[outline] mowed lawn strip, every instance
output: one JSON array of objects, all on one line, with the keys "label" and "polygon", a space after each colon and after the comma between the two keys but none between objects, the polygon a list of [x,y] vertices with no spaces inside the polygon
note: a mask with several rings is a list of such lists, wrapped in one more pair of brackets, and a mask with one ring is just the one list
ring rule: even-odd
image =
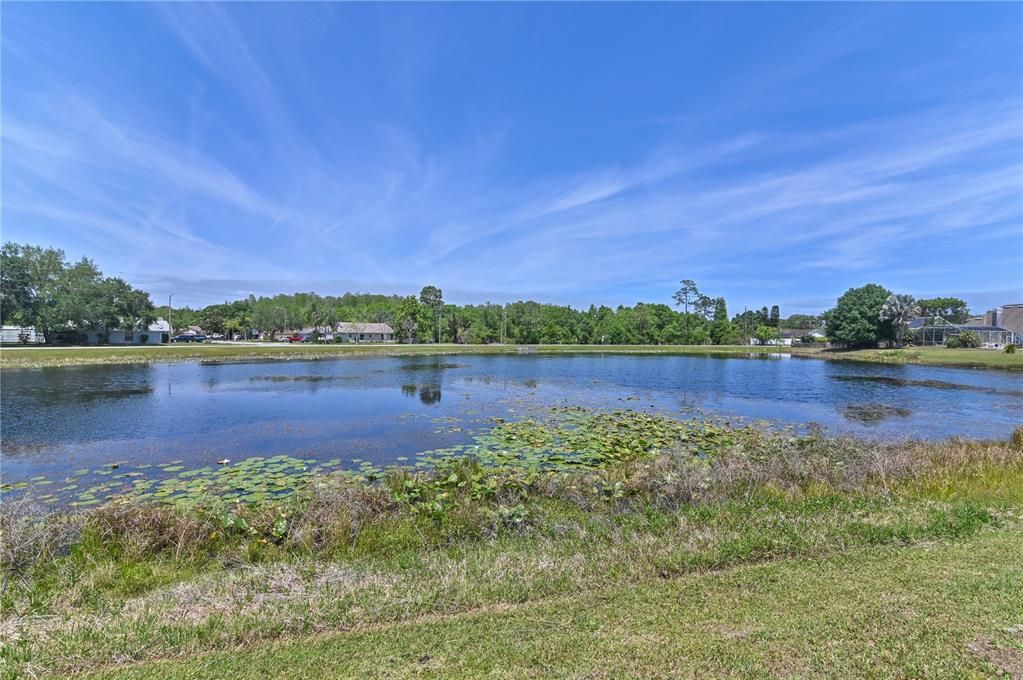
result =
[{"label": "mowed lawn strip", "polygon": [[107,670],[89,677],[119,678],[416,677],[458,678],[480,677],[990,677],[1023,673],[1023,532],[990,530],[966,541],[858,550],[821,559],[795,559],[592,591],[520,605],[507,605],[444,617],[437,616],[359,631]]},{"label": "mowed lawn strip", "polygon": [[0,369],[205,360],[228,361],[329,359],[362,356],[467,355],[516,354],[522,352],[545,354],[638,354],[716,356],[787,353],[797,357],[902,364],[909,363],[971,368],[995,368],[1023,371],[1023,353],[1009,354],[1002,351],[975,349],[952,349],[933,347],[884,350],[827,350],[805,347],[631,345],[536,345],[523,349],[517,345],[395,344],[304,344],[267,343],[258,345],[206,344],[189,344],[147,347],[7,347],[0,349]]}]

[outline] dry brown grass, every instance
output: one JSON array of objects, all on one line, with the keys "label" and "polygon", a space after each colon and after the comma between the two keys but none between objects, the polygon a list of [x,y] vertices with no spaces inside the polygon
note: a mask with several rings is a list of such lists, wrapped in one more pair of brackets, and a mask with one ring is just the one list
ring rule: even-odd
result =
[{"label": "dry brown grass", "polygon": [[218,527],[213,518],[209,514],[176,512],[165,506],[148,503],[111,503],[86,513],[89,528],[94,540],[106,545],[116,546],[120,557],[129,559],[169,553],[176,560],[194,559],[210,548],[210,537],[215,535]]},{"label": "dry brown grass", "polygon": [[343,483],[325,483],[317,486],[299,513],[295,515],[288,533],[289,543],[308,552],[328,551],[333,552],[343,547],[356,544],[364,526],[368,523],[381,521],[388,516],[392,516],[399,510],[399,506],[385,488]]},{"label": "dry brown grass", "polygon": [[[551,475],[538,480],[531,491],[592,510],[610,498],[617,509],[633,508],[638,504],[649,504],[672,512],[684,506],[731,501],[747,501],[769,489],[791,496],[809,492],[886,493],[902,482],[941,474],[951,476],[988,466],[999,467],[1023,464],[1023,450],[1002,442],[954,439],[938,442],[903,441],[880,442],[846,438],[811,437],[799,438],[745,431],[739,443],[710,459],[699,459],[679,448],[648,460],[637,460],[623,466],[576,475]],[[605,493],[593,494],[595,488]]]},{"label": "dry brown grass", "polygon": [[20,572],[37,563],[49,561],[67,552],[69,547],[80,539],[85,520],[80,513],[47,514],[44,508],[33,502],[31,498],[23,498],[4,502],[0,508],[0,566],[4,574],[3,584],[5,588],[9,577]]}]

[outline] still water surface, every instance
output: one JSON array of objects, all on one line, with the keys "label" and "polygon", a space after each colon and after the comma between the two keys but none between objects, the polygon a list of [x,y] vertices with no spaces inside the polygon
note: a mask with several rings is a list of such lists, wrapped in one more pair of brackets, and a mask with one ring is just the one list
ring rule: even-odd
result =
[{"label": "still water surface", "polygon": [[[37,475],[60,475],[76,468],[94,468],[116,461],[132,464],[180,461],[189,466],[212,465],[217,459],[286,453],[312,459],[357,458],[382,465],[427,450],[463,443],[492,424],[492,419],[524,417],[553,405],[651,410],[683,417],[703,412],[746,421],[768,420],[784,424],[819,424],[829,431],[869,435],[941,438],[948,436],[1005,437],[1023,421],[1023,375],[1002,372],[838,362],[782,357],[759,359],[682,356],[585,356],[492,356],[347,358],[342,360],[206,365],[187,363],[12,370],[3,372],[1,427],[4,481],[11,482]],[[858,417],[854,407],[880,404],[898,410],[878,419]]]}]

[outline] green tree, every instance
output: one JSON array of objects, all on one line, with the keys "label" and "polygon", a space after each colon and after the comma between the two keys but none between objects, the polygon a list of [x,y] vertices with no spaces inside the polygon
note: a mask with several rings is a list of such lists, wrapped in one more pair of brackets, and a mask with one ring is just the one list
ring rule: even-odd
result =
[{"label": "green tree", "polygon": [[705,319],[709,319],[712,315],[715,309],[716,299],[708,296],[702,293],[698,293],[694,305],[695,312]]},{"label": "green tree", "polygon": [[310,320],[314,328],[318,331],[326,333],[332,328],[335,322],[335,312],[333,306],[323,301],[318,301],[310,311]]},{"label": "green tree", "polygon": [[893,337],[891,322],[880,319],[881,309],[891,292],[878,284],[869,284],[861,287],[850,289],[839,298],[835,307],[826,313],[827,335],[832,342],[842,344],[850,348],[861,347],[876,347],[878,343]]},{"label": "green tree", "polygon": [[92,278],[91,291],[87,288],[84,292],[88,299],[86,313],[81,321],[82,325],[106,330],[119,328],[133,330],[143,330],[154,319],[153,306],[148,293],[133,288],[121,278]]},{"label": "green tree", "polygon": [[408,343],[416,342],[419,325],[422,314],[422,308],[420,302],[413,294],[402,299],[395,313],[396,333],[401,341]]},{"label": "green tree", "polygon": [[468,308],[460,308],[454,305],[447,305],[445,315],[447,326],[447,337],[442,340],[458,344],[462,344],[466,343],[469,336],[469,331],[472,326],[472,317]]},{"label": "green tree", "polygon": [[710,338],[716,345],[733,344],[738,343],[738,334],[735,328],[728,318],[728,313],[725,298],[719,296],[715,301],[715,306],[713,319],[709,331]]},{"label": "green tree", "polygon": [[759,324],[754,331],[754,337],[758,340],[761,345],[766,345],[779,338],[779,332],[777,328],[764,324]]},{"label": "green tree", "polygon": [[0,252],[0,317],[4,323],[28,326],[33,324],[51,342],[52,329],[44,328],[41,316],[48,309],[56,305],[62,278],[67,268],[64,252],[60,250],[7,242]]},{"label": "green tree", "polygon": [[817,315],[798,314],[794,314],[786,318],[781,320],[781,327],[789,329],[816,329],[820,327],[822,323],[821,317]]},{"label": "green tree", "polygon": [[94,263],[86,258],[72,264],[66,263],[63,251],[7,242],[0,253],[0,307],[4,322],[35,326],[49,344],[54,342],[59,334],[68,332],[79,333],[87,329],[106,331],[117,328],[134,329],[152,319],[153,306],[147,293],[133,288],[120,278],[104,278]]},{"label": "green tree", "polygon": [[199,320],[200,327],[206,332],[213,334],[221,334],[225,332],[226,328],[226,323],[220,306],[209,306],[203,310]]},{"label": "green tree", "polygon": [[963,324],[968,320],[970,312],[966,302],[958,298],[950,297],[938,297],[929,299],[921,299],[917,301],[921,315],[929,318],[940,317],[953,324]]},{"label": "green tree", "polygon": [[434,341],[440,343],[440,321],[441,313],[444,305],[442,289],[429,285],[422,288],[420,294],[419,301],[428,317],[431,322],[431,328],[434,333]]},{"label": "green tree", "polygon": [[226,339],[234,339],[238,336],[243,334],[244,330],[244,327],[239,317],[230,317],[224,323],[224,330]]},{"label": "green tree", "polygon": [[683,331],[683,338],[682,342],[685,344],[692,344],[691,332],[691,328],[693,324],[690,315],[690,307],[696,307],[698,302],[701,308],[706,306],[702,299],[705,298],[696,285],[695,281],[686,279],[681,281],[681,287],[673,295],[677,305],[683,307],[683,315],[682,319]]}]

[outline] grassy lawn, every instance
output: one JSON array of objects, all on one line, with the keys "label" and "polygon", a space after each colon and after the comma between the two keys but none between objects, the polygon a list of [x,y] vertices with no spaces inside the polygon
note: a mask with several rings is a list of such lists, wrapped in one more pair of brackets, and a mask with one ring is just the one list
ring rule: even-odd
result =
[{"label": "grassy lawn", "polygon": [[870,362],[905,364],[923,364],[970,368],[996,368],[1014,370],[1023,370],[1023,353],[1008,354],[1003,351],[978,349],[953,349],[941,347],[916,347],[903,349],[854,350],[850,351],[830,350],[821,352],[818,356],[831,359],[843,359]]},{"label": "grassy lawn", "polygon": [[1023,674],[1023,533],[990,532],[959,542],[860,550],[819,559],[797,559],[614,587],[522,604],[492,606],[455,615],[437,615],[336,635],[325,635],[107,671],[95,676],[115,678],[418,677],[456,678],[477,677],[985,677]]},{"label": "grassy lawn", "polygon": [[3,348],[0,352],[0,368],[14,368],[191,360],[259,360],[316,359],[380,355],[497,354],[518,354],[524,352],[546,354],[646,354],[716,356],[786,353],[801,357],[891,363],[911,363],[980,368],[1023,369],[1023,353],[1013,354],[990,350],[957,350],[942,348],[918,348],[898,350],[871,350],[837,351],[803,348],[743,346],[561,345],[530,346],[527,350],[513,345],[408,345],[340,344],[318,345],[267,343],[263,345],[192,344],[146,347]]}]

